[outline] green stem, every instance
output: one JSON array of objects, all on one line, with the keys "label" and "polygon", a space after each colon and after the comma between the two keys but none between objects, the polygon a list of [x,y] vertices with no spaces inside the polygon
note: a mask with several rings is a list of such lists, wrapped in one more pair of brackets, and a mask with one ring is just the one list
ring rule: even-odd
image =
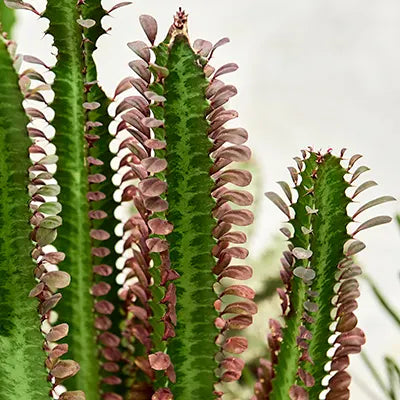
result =
[{"label": "green stem", "polygon": [[214,359],[217,347],[214,341],[218,332],[213,323],[217,315],[213,305],[217,297],[212,288],[215,278],[211,271],[215,264],[215,260],[211,253],[215,241],[211,235],[216,222],[210,213],[216,203],[211,196],[213,182],[209,175],[212,162],[208,155],[211,145],[207,137],[208,125],[205,115],[208,105],[205,95],[208,82],[186,37],[180,35],[175,38],[170,50],[167,66],[169,74],[165,81],[165,119],[168,169],[167,174],[169,208],[166,217],[174,226],[174,230],[167,238],[170,245],[171,266],[181,275],[175,282],[178,301],[176,308],[177,316],[176,337],[171,339],[168,350],[177,375],[177,383],[170,386],[176,399],[212,399],[213,384],[216,380],[214,373],[217,364]]},{"label": "green stem", "polygon": [[30,253],[33,247],[29,237],[31,229],[29,222],[30,215],[28,207],[29,197],[27,192],[29,160],[28,149],[31,143],[27,135],[26,126],[29,122],[22,107],[23,98],[18,86],[18,78],[4,42],[0,39],[0,95],[1,99],[0,118],[0,277],[0,400],[34,400],[47,398],[51,386],[46,380],[46,372],[44,364],[46,356],[42,349],[43,337],[40,331],[40,321],[37,311],[36,300],[28,297],[29,292],[35,285],[33,274],[33,265]]},{"label": "green stem", "polygon": [[[289,313],[286,318],[286,326],[282,331],[284,339],[281,345],[278,357],[278,361],[275,367],[275,376],[272,382],[273,388],[271,395],[271,400],[279,400],[285,398],[291,386],[295,382],[301,353],[297,345],[297,337],[299,334],[299,327],[302,322],[302,317],[304,309],[303,305],[306,298],[306,287],[301,279],[293,279],[290,292],[290,308]],[[308,191],[313,185],[311,176],[315,165],[315,155],[313,153],[304,163],[305,167],[301,173],[301,183],[294,187],[298,195],[298,199],[296,203],[291,206],[295,212],[296,217],[290,221],[294,229],[294,233],[293,237],[290,241],[294,247],[301,247],[307,249],[310,243],[310,235],[305,235],[300,228],[305,227],[310,227],[311,222],[311,218],[306,211],[306,206],[312,206],[314,200],[312,195]],[[297,260],[294,268],[305,264],[304,260]]]},{"label": "green stem", "polygon": [[64,300],[56,309],[70,326],[70,333],[67,339],[69,346],[69,353],[81,366],[80,372],[67,383],[70,390],[81,389],[86,393],[87,400],[98,400],[99,375],[98,352],[94,327],[93,298],[89,293],[93,282],[91,255],[90,226],[88,218],[89,207],[86,197],[88,190],[87,148],[84,137],[85,115],[82,105],[85,100],[84,92],[82,47],[82,29],[76,22],[80,15],[75,2],[68,0],[49,0],[44,16],[50,19],[49,32],[54,38],[54,44],[58,50],[57,63],[53,70],[56,76],[53,86],[55,97],[52,107],[56,113],[52,123],[56,132],[53,142],[56,147],[59,160],[55,177],[61,188],[59,200],[63,208],[61,215],[64,222],[58,231],[58,237],[54,244],[58,249],[66,254],[66,260],[61,264],[61,268],[68,272],[72,278],[70,286],[64,291]]},{"label": "green stem", "polygon": [[318,211],[313,224],[313,232],[311,248],[313,255],[310,261],[312,267],[316,273],[316,277],[311,286],[311,290],[318,292],[315,302],[318,306],[318,311],[312,314],[316,322],[307,325],[313,336],[310,342],[309,353],[314,364],[307,363],[307,369],[315,379],[315,385],[309,389],[310,398],[317,398],[325,388],[322,384],[322,380],[326,373],[323,366],[331,359],[326,355],[331,346],[327,339],[333,334],[330,330],[332,305],[331,300],[335,295],[334,286],[338,283],[335,276],[340,261],[343,257],[343,246],[350,237],[347,233],[347,225],[351,222],[351,218],[347,215],[346,207],[350,202],[344,191],[350,186],[344,179],[346,171],[340,164],[340,159],[327,154],[324,161],[319,166],[314,188],[315,198],[315,207]]}]

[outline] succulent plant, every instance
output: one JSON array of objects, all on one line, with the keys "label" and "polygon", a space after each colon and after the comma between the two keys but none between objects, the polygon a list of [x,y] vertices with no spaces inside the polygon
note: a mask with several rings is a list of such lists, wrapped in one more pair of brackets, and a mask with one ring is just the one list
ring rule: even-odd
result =
[{"label": "succulent plant", "polygon": [[[349,234],[349,224],[355,222],[358,215],[372,207],[395,199],[390,196],[384,196],[368,202],[349,217],[347,207],[362,191],[377,184],[371,180],[358,185],[349,198],[346,192],[368,167],[361,166],[351,173],[352,166],[362,156],[358,154],[351,157],[346,168],[341,165],[346,148],[341,151],[340,157],[333,156],[330,149],[326,154],[310,150],[302,152],[302,157],[295,157],[297,168],[289,167],[296,198],[287,182],[279,182],[290,204],[286,203],[277,193],[269,192],[265,194],[288,216],[290,227],[281,228],[289,241],[288,250],[283,253],[281,277],[287,289],[277,289],[282,302],[282,312],[285,322],[284,328],[278,321],[270,320],[269,346],[271,350],[271,361],[262,360],[259,370],[260,381],[256,385],[255,399],[282,399],[289,394],[290,399],[317,399],[323,392],[328,400],[349,398],[350,375],[345,371],[349,364],[349,355],[359,353],[366,337],[358,325],[354,312],[357,308],[356,300],[360,295],[357,276],[361,274],[361,268],[355,264],[353,256],[365,248],[365,244],[355,238],[357,233],[371,227],[390,222],[391,218],[386,216],[374,217],[360,224]],[[330,373],[328,385],[322,380]]]},{"label": "succulent plant", "polygon": [[[253,195],[244,189],[251,181],[251,173],[230,164],[250,160],[246,129],[225,126],[239,115],[226,105],[237,89],[222,82],[221,76],[239,68],[233,62],[216,69],[209,65],[215,50],[229,41],[226,37],[213,45],[205,40],[189,41],[186,13],[180,8],[165,39],[156,45],[157,23],[151,16],[143,15],[139,19],[150,44],[135,40],[128,45],[138,57],[129,64],[138,77],[127,77],[117,86],[113,99],[108,99],[98,83],[93,55],[98,38],[105,33],[100,19],[131,2],[118,3],[106,12],[99,1],[49,0],[43,15],[29,4],[19,0],[5,0],[7,6],[26,9],[49,19],[48,34],[53,36],[58,58],[54,68],[32,55],[15,55],[15,44],[4,32],[0,45],[0,110],[0,218],[1,222],[0,347],[0,400],[35,400],[49,396],[62,400],[121,400],[222,399],[224,384],[240,379],[244,362],[239,356],[249,345],[240,332],[250,325],[257,309],[254,290],[240,282],[252,277],[252,268],[243,262],[248,254],[246,233],[232,228],[251,225]],[[256,399],[314,398],[326,388],[322,386],[331,323],[337,320],[336,330],[342,332],[331,369],[341,371],[330,380],[330,397],[347,398],[347,355],[358,349],[365,336],[355,325],[357,285],[353,277],[360,272],[350,259],[363,245],[352,236],[367,227],[390,221],[385,216],[362,223],[351,236],[346,232],[348,199],[344,192],[365,169],[358,168],[349,184],[343,179],[359,156],[352,157],[348,169],[341,167],[340,158],[310,150],[297,160],[300,172],[290,168],[298,198],[294,203],[289,185],[281,183],[296,217],[277,194],[267,194],[289,218],[295,232],[284,255],[282,276],[287,291],[278,289],[287,326],[283,328],[271,321],[271,362],[263,360],[259,370],[260,381],[256,386]],[[365,209],[393,198],[385,197],[366,204],[353,217]],[[12,14],[0,7],[1,17],[11,27]],[[375,183],[368,182],[357,188],[353,197]],[[30,65],[17,75],[14,70],[23,62]],[[332,300],[341,305],[332,318]],[[139,94],[122,97],[133,87]],[[54,93],[50,111],[48,89]],[[109,149],[117,146],[117,155]],[[39,300],[37,309],[32,297]]]}]

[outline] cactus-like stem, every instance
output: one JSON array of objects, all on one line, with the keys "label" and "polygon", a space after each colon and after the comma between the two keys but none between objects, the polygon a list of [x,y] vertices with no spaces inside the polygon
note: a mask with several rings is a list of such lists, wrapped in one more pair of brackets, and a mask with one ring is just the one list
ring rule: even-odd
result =
[{"label": "cactus-like stem", "polygon": [[[122,304],[117,292],[120,286],[116,284],[116,277],[119,271],[115,267],[116,259],[115,246],[117,242],[117,238],[114,232],[117,222],[114,216],[114,212],[117,205],[113,197],[115,188],[111,180],[113,173],[111,166],[111,161],[114,155],[110,150],[110,144],[112,137],[109,133],[108,128],[112,120],[107,111],[110,101],[97,82],[97,71],[93,56],[98,38],[105,32],[101,25],[102,18],[108,14],[97,0],[87,0],[80,6],[81,18],[85,21],[95,21],[94,26],[84,30],[83,47],[86,103],[95,104],[97,108],[87,110],[86,119],[86,133],[85,137],[88,143],[89,177],[89,186],[90,194],[89,213],[92,217],[97,213],[103,213],[104,218],[90,218],[90,233],[92,241],[92,260],[94,276],[94,284],[92,288],[92,294],[100,301],[107,302],[115,308],[109,315],[98,315],[95,322],[96,329],[100,331],[98,338],[101,346],[101,356],[103,360],[101,373],[102,379],[102,385],[101,390],[116,398],[124,393],[125,389],[122,384],[121,361],[121,356],[118,349],[121,338],[121,331],[124,321],[123,314],[120,309]],[[118,367],[119,372],[109,370]],[[109,363],[115,364],[112,368]]]},{"label": "cactus-like stem", "polygon": [[70,351],[81,366],[81,372],[69,382],[69,388],[83,389],[89,399],[96,399],[99,376],[99,369],[97,359],[97,345],[95,339],[93,301],[88,294],[93,283],[91,266],[91,243],[89,234],[90,226],[88,218],[89,206],[86,197],[88,190],[88,174],[84,133],[85,121],[85,111],[82,105],[85,101],[84,90],[83,62],[81,45],[82,37],[82,29],[76,22],[80,17],[78,8],[74,2],[66,1],[48,1],[44,16],[50,19],[49,32],[54,38],[54,45],[58,48],[57,63],[53,70],[56,76],[52,86],[55,96],[52,106],[56,115],[52,122],[56,132],[53,141],[57,149],[58,161],[55,177],[61,188],[59,199],[62,206],[61,216],[65,222],[59,230],[55,246],[67,256],[63,264],[73,278],[71,284],[65,294],[65,303],[56,308],[70,326],[70,335],[68,341]]},{"label": "cactus-like stem", "polygon": [[175,282],[177,294],[177,319],[176,334],[168,347],[168,352],[174,365],[178,379],[173,389],[176,398],[190,398],[197,399],[210,397],[214,378],[214,370],[217,366],[214,356],[217,351],[217,347],[214,341],[218,331],[214,325],[217,314],[212,304],[218,299],[212,289],[215,279],[212,272],[215,263],[212,250],[216,243],[211,233],[216,223],[210,212],[215,206],[215,201],[211,196],[213,182],[208,173],[213,164],[208,154],[212,146],[207,137],[209,124],[205,117],[206,112],[209,106],[205,96],[208,82],[185,35],[177,35],[171,44],[167,66],[169,74],[165,81],[165,117],[168,170],[167,175],[169,208],[167,214],[168,221],[173,224],[174,230],[168,237],[171,264],[181,276]]},{"label": "cactus-like stem", "polygon": [[26,127],[28,120],[22,106],[23,97],[18,87],[18,76],[13,67],[13,61],[6,48],[14,45],[0,37],[0,91],[1,95],[0,120],[0,225],[0,338],[0,400],[15,400],[23,398],[29,400],[47,397],[51,387],[46,381],[45,354],[42,350],[43,337],[40,332],[40,322],[35,303],[28,295],[35,283],[33,275],[33,265],[30,253],[33,247],[29,238],[31,229],[29,222],[28,168],[30,164],[28,156],[28,149],[31,143],[28,137]]},{"label": "cactus-like stem", "polygon": [[[248,192],[228,189],[224,187],[227,182],[246,187],[252,177],[247,171],[222,169],[233,161],[246,161],[250,156],[250,150],[241,144],[247,140],[247,132],[242,129],[225,129],[223,123],[238,116],[235,111],[225,110],[224,106],[237,89],[215,78],[238,68],[234,63],[222,67],[210,78],[214,70],[208,62],[214,50],[228,41],[224,38],[214,46],[203,40],[196,41],[193,49],[187,37],[187,15],[180,9],[165,41],[152,49],[156,55],[156,63],[151,65],[149,49],[141,42],[133,42],[128,45],[142,58],[129,64],[140,77],[129,81],[146,99],[126,98],[116,111],[134,108],[123,115],[118,129],[127,129],[132,135],[131,178],[139,178],[139,185],[124,189],[126,194],[130,191],[141,218],[148,228],[141,228],[136,240],[140,250],[140,271],[131,271],[143,283],[142,274],[150,274],[153,278],[151,285],[146,279],[145,288],[150,291],[151,352],[148,357],[148,364],[142,363],[141,368],[148,372],[149,365],[155,373],[155,399],[176,398],[202,399],[222,396],[222,392],[213,386],[221,381],[231,381],[240,378],[243,361],[226,353],[241,353],[247,346],[246,339],[236,336],[228,338],[227,331],[231,329],[242,329],[250,324],[257,307],[252,301],[255,292],[243,285],[226,285],[225,278],[248,279],[251,275],[251,268],[245,265],[229,266],[232,258],[245,258],[248,252],[240,247],[229,247],[230,243],[242,244],[247,240],[243,232],[229,232],[233,225],[247,225],[253,221],[250,210],[231,209],[228,201],[243,206],[251,205],[252,197]],[[152,17],[142,16],[140,20],[150,42],[154,45],[157,24]],[[231,303],[224,300],[234,295],[245,300]],[[145,263],[150,254],[152,261]],[[225,146],[230,142],[237,146]],[[124,87],[125,79],[119,86]]]},{"label": "cactus-like stem", "polygon": [[[277,289],[282,301],[282,310],[287,325],[282,329],[277,321],[270,321],[269,343],[271,350],[271,363],[265,362],[258,375],[264,379],[255,386],[256,399],[315,399],[328,388],[327,399],[349,399],[350,376],[345,370],[349,363],[348,355],[359,352],[365,340],[363,332],[356,326],[357,320],[353,312],[357,307],[356,299],[359,295],[358,284],[355,278],[362,270],[353,264],[352,256],[365,247],[362,243],[354,239],[354,235],[361,230],[390,221],[390,217],[376,217],[360,225],[351,235],[347,232],[349,223],[361,212],[371,207],[394,199],[388,195],[367,203],[351,217],[347,215],[347,206],[352,201],[345,192],[367,167],[360,167],[353,173],[349,183],[345,178],[360,155],[351,157],[347,170],[341,165],[344,149],[339,159],[329,153],[323,154],[310,150],[309,155],[303,150],[303,158],[295,158],[299,170],[289,167],[298,197],[294,204],[289,184],[280,183],[295,213],[294,219],[287,204],[276,193],[265,193],[288,217],[294,233],[285,228],[283,232],[289,239],[289,248],[281,259],[283,268],[281,274],[287,290]],[[321,383],[326,374],[326,366],[328,362],[331,375],[327,388]],[[352,198],[372,184],[366,183],[355,189]],[[328,356],[328,352],[333,346],[329,339],[334,335],[334,356]]]},{"label": "cactus-like stem", "polygon": [[68,270],[74,278],[66,293],[66,302],[58,307],[58,311],[68,322],[71,332],[69,342],[72,355],[81,365],[83,371],[68,384],[70,388],[84,390],[88,399],[98,399],[102,396],[120,398],[120,378],[114,375],[120,368],[121,354],[119,350],[121,317],[117,292],[115,264],[116,256],[114,250],[116,239],[113,234],[116,223],[113,213],[116,205],[113,199],[114,188],[111,182],[112,171],[110,165],[112,154],[109,150],[110,137],[108,133],[109,117],[107,112],[108,100],[98,85],[96,69],[92,56],[98,37],[105,32],[101,27],[101,19],[106,13],[97,1],[79,2],[75,4],[69,1],[59,2],[49,1],[44,15],[50,19],[49,33],[54,36],[54,43],[58,50],[57,63],[53,70],[56,76],[53,86],[55,97],[53,104],[55,117],[52,123],[56,131],[54,140],[59,158],[56,178],[61,187],[60,202],[63,207],[62,216],[67,222],[60,229],[55,245],[67,254]]}]

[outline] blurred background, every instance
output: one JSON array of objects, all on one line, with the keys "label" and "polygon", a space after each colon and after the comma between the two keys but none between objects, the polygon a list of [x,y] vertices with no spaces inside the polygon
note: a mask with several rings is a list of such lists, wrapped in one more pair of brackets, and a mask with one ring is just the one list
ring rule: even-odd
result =
[{"label": "blurred background", "polygon": [[[276,181],[289,179],[287,166],[294,165],[293,157],[308,146],[325,150],[332,147],[337,155],[346,146],[348,158],[355,153],[363,154],[362,164],[372,169],[362,178],[376,180],[380,185],[359,196],[359,202],[386,194],[400,199],[400,50],[400,2],[396,0],[304,0],[300,1],[272,0],[235,1],[229,0],[152,0],[135,0],[132,6],[121,8],[102,21],[109,32],[99,40],[96,55],[101,85],[111,97],[120,79],[133,74],[127,64],[135,57],[125,43],[146,38],[138,22],[139,14],[152,14],[159,23],[160,41],[171,24],[173,15],[180,5],[189,13],[191,39],[203,38],[214,42],[227,35],[232,42],[217,50],[212,62],[215,68],[231,61],[238,63],[241,69],[225,77],[225,81],[236,85],[240,94],[231,100],[231,107],[239,111],[239,124],[249,131],[251,147],[254,155],[251,167],[255,172],[253,191],[256,195],[256,224],[252,232],[251,253],[257,276],[253,285],[266,300],[262,301],[255,325],[250,333],[255,348],[246,355],[251,359],[266,352],[267,317],[276,317],[280,314],[279,303],[273,287],[279,268],[279,257],[284,243],[278,232],[284,217],[263,195],[264,191],[279,190]],[[358,237],[368,245],[358,259],[365,271],[391,304],[399,311],[400,228],[394,223],[362,232]],[[366,281],[361,281],[361,296],[357,313],[360,327],[367,333],[367,343],[363,348],[374,366],[387,381],[384,356],[389,355],[400,363],[400,329],[380,304]],[[40,20],[32,13],[20,11],[14,35],[20,53],[35,55],[50,63],[55,61],[51,54],[51,38],[44,36],[46,21]],[[353,376],[351,400],[397,398],[386,396],[360,356],[353,356],[351,370]],[[400,210],[399,203],[388,203],[363,214],[361,221],[376,213],[394,215]],[[248,399],[250,394],[240,387],[235,387],[229,399]],[[45,8],[45,0],[30,0],[40,12]],[[114,5],[116,1],[102,1],[105,9]]]}]

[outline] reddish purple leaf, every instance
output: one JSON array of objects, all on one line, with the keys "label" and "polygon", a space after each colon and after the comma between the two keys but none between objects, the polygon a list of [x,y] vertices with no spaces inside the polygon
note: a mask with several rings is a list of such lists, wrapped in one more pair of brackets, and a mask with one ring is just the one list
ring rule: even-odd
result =
[{"label": "reddish purple leaf", "polygon": [[357,326],[357,317],[352,313],[349,314],[346,314],[340,317],[337,325],[336,330],[339,332],[346,332],[350,331]]},{"label": "reddish purple leaf", "polygon": [[39,58],[29,55],[24,55],[23,58],[24,61],[29,63],[41,65],[48,69],[50,69],[50,67],[41,60]]},{"label": "reddish purple leaf", "polygon": [[221,173],[218,177],[218,181],[223,181],[235,184],[237,186],[243,187],[247,186],[251,183],[252,177],[250,172],[245,170],[233,169],[229,170],[226,170]]},{"label": "reddish purple leaf", "polygon": [[230,42],[229,38],[225,37],[217,41],[217,42],[212,48],[211,50],[208,58],[211,59],[215,50],[223,45],[228,43]]},{"label": "reddish purple leaf", "polygon": [[140,41],[136,41],[128,43],[128,47],[136,54],[141,58],[149,64],[151,56],[149,48],[144,42]]},{"label": "reddish purple leaf", "polygon": [[173,395],[169,388],[160,388],[154,393],[151,399],[152,400],[173,400]]},{"label": "reddish purple leaf", "polygon": [[255,303],[251,301],[247,302],[237,302],[229,304],[224,308],[223,314],[233,313],[236,314],[253,315],[257,313],[257,307]]},{"label": "reddish purple leaf", "polygon": [[156,352],[158,353],[150,354],[149,357],[149,361],[151,368],[158,371],[165,370],[171,365],[171,361],[168,355],[162,352]]},{"label": "reddish purple leaf", "polygon": [[209,54],[212,48],[212,43],[206,40],[200,39],[196,39],[193,44],[193,47],[197,54],[201,55],[203,57],[207,57]]},{"label": "reddish purple leaf", "polygon": [[148,64],[143,60],[136,60],[129,62],[129,65],[132,70],[142,79],[146,82],[149,83],[151,79],[151,73],[148,68]]},{"label": "reddish purple leaf", "polygon": [[126,1],[118,3],[111,8],[111,9],[106,12],[108,14],[109,14],[115,10],[125,6],[131,5],[133,3],[129,1]]},{"label": "reddish purple leaf", "polygon": [[344,390],[348,388],[351,382],[351,376],[345,371],[338,371],[329,381],[329,385],[328,383],[329,388],[334,389],[339,391]]},{"label": "reddish purple leaf", "polygon": [[309,400],[309,398],[308,394],[305,389],[297,385],[293,385],[290,387],[289,394],[290,400]]},{"label": "reddish purple leaf", "polygon": [[62,393],[59,398],[59,400],[86,400],[86,397],[84,392],[82,391],[69,391]]},{"label": "reddish purple leaf", "polygon": [[228,211],[222,216],[221,221],[225,222],[240,226],[245,226],[249,225],[253,222],[254,218],[253,214],[250,210],[246,210],[236,209],[234,210]]},{"label": "reddish purple leaf", "polygon": [[214,75],[214,78],[216,78],[221,75],[233,72],[237,70],[239,68],[237,64],[233,63],[228,63],[224,65],[217,70]]},{"label": "reddish purple leaf", "polygon": [[106,300],[102,300],[95,303],[95,309],[99,314],[103,314],[107,315],[111,314],[114,310],[114,308],[115,308],[113,304]]},{"label": "reddish purple leaf", "polygon": [[97,297],[106,295],[107,294],[108,294],[111,289],[111,287],[108,283],[104,282],[100,282],[96,284],[94,284],[91,288],[91,293],[92,295]]},{"label": "reddish purple leaf", "polygon": [[338,358],[334,358],[332,361],[331,367],[331,371],[341,371],[345,369],[349,366],[350,361],[348,355],[343,356]]},{"label": "reddish purple leaf", "polygon": [[149,128],[159,128],[163,126],[165,122],[152,117],[147,117],[143,119],[141,121],[143,125]]},{"label": "reddish purple leaf", "polygon": [[[125,91],[133,87],[131,82],[132,78],[130,77],[126,77],[128,78],[125,78],[120,82],[115,90],[114,97],[114,99],[120,94]],[[119,113],[120,112],[116,112],[117,116]]]},{"label": "reddish purple leaf", "polygon": [[237,266],[231,266],[224,269],[218,277],[218,281],[225,277],[240,280],[246,280],[251,278],[253,273],[252,269],[250,266],[241,265]]},{"label": "reddish purple leaf", "polygon": [[350,398],[350,391],[347,389],[340,391],[334,389],[330,391],[329,391],[325,398],[325,400],[349,400]]},{"label": "reddish purple leaf", "polygon": [[242,330],[246,328],[251,325],[253,321],[252,316],[248,315],[238,315],[234,317],[227,320],[226,323],[229,328],[235,330]]},{"label": "reddish purple leaf", "polygon": [[159,238],[150,238],[146,240],[146,244],[148,247],[150,253],[160,253],[164,251],[168,250],[169,246],[168,242]]},{"label": "reddish purple leaf", "polygon": [[45,283],[47,286],[58,289],[67,287],[70,283],[71,279],[70,275],[66,272],[62,271],[50,271],[41,277],[41,281]]},{"label": "reddish purple leaf", "polygon": [[166,235],[172,232],[173,230],[173,225],[167,221],[159,218],[154,218],[150,220],[149,220],[148,224],[150,229],[151,229],[152,233],[160,235]]},{"label": "reddish purple leaf", "polygon": [[58,379],[65,379],[73,376],[79,371],[80,367],[78,363],[72,360],[59,360],[55,366],[50,371],[51,375]]},{"label": "reddish purple leaf", "polygon": [[151,211],[156,212],[162,212],[167,210],[168,208],[168,202],[165,200],[157,196],[153,197],[150,197],[145,199],[144,203],[146,208]]},{"label": "reddish purple leaf", "polygon": [[64,323],[60,324],[52,327],[46,336],[46,340],[51,341],[49,342],[54,342],[59,340],[62,339],[68,335],[69,328],[68,324]]},{"label": "reddish purple leaf", "polygon": [[224,158],[230,161],[237,162],[241,162],[248,161],[251,157],[251,151],[247,146],[239,145],[234,145],[236,146],[224,147],[216,151],[214,155],[215,158]]},{"label": "reddish purple leaf", "polygon": [[223,346],[224,350],[230,353],[239,354],[244,352],[248,347],[248,341],[246,338],[239,336],[233,336],[228,338],[227,338]]},{"label": "reddish purple leaf", "polygon": [[156,157],[149,157],[142,160],[141,159],[141,163],[146,170],[151,173],[157,173],[162,171],[166,169],[167,165],[167,161],[165,159],[161,159]]},{"label": "reddish purple leaf", "polygon": [[157,33],[157,29],[158,29],[156,20],[151,16],[147,15],[141,15],[139,18],[140,23],[145,33],[152,45],[154,45]]},{"label": "reddish purple leaf", "polygon": [[300,378],[306,387],[313,387],[315,383],[315,379],[314,378],[311,374],[300,368],[298,371],[298,374]]}]

